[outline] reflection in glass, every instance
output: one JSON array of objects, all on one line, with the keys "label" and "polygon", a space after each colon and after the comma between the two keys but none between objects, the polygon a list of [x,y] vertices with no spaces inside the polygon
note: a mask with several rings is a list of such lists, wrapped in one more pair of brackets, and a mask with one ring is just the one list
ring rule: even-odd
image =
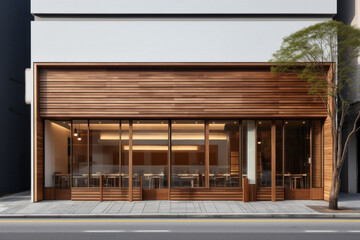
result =
[{"label": "reflection in glass", "polygon": [[284,175],[285,179],[285,188],[295,189],[299,188],[304,189],[310,188],[310,130],[309,121],[292,121],[288,120],[290,121],[285,121],[285,171]]},{"label": "reflection in glass", "polygon": [[187,121],[183,120],[181,121],[172,121],[171,126],[171,141],[172,145],[171,154],[172,158],[171,167],[171,181],[172,187],[205,187],[205,126],[204,121]]},{"label": "reflection in glass", "polygon": [[121,123],[121,140],[120,138],[121,150],[120,167],[121,179],[120,183],[121,187],[129,187],[129,121],[127,120],[122,120]]},{"label": "reflection in glass", "polygon": [[322,158],[321,147],[322,129],[322,125],[320,120],[312,120],[312,164],[312,188],[320,188],[323,186],[322,181]]},{"label": "reflection in glass", "polygon": [[45,161],[46,165],[45,172],[45,187],[66,188],[70,188],[70,171],[71,141],[71,121],[55,121],[45,120],[45,134],[44,138],[45,150]]},{"label": "reflection in glass", "polygon": [[276,121],[276,186],[283,186],[283,121]]},{"label": "reflection in glass", "polygon": [[133,171],[135,182],[140,181],[140,177],[141,175],[143,180],[142,184],[144,189],[152,189],[167,188],[168,184],[168,147],[169,143],[168,134],[168,121],[153,120],[155,121],[147,120],[149,121],[133,121]]},{"label": "reflection in glass", "polygon": [[263,187],[271,187],[271,121],[257,121],[257,182],[258,186]]},{"label": "reflection in glass", "polygon": [[89,125],[90,131],[89,130],[90,136],[89,134],[90,143],[89,147],[90,153],[89,163],[90,171],[90,187],[100,187],[100,178],[103,177],[103,186],[108,187],[119,187],[119,151],[120,129],[120,122],[116,120],[92,120]]},{"label": "reflection in glass", "polygon": [[239,187],[239,125],[238,121],[209,121],[209,148],[210,152],[209,159],[210,164],[209,171],[209,183],[210,187]]},{"label": "reflection in glass", "polygon": [[89,181],[89,177],[88,154],[88,120],[73,120],[73,130],[72,135],[73,141],[73,145],[72,178],[73,176],[72,183],[72,187],[88,187]]}]

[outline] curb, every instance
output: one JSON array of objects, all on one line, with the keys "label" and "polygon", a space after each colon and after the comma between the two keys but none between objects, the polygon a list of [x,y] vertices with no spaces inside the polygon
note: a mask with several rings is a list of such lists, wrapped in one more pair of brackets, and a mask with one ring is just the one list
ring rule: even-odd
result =
[{"label": "curb", "polygon": [[113,219],[118,218],[119,219],[126,218],[140,218],[144,219],[157,218],[173,219],[178,218],[215,218],[224,219],[247,218],[303,218],[326,219],[332,218],[339,219],[360,219],[360,213],[345,213],[321,213],[292,213],[286,214],[278,213],[262,213],[254,214],[250,214],[128,214],[110,215],[88,214],[27,214],[1,214],[0,219],[13,218],[37,218],[41,219],[48,218],[82,218],[80,219],[89,218],[102,218],[100,219],[109,218]]}]

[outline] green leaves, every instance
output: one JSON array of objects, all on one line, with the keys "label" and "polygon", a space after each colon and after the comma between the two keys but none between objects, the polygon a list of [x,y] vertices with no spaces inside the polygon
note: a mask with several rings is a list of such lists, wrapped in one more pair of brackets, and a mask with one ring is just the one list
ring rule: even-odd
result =
[{"label": "green leaves", "polygon": [[356,60],[359,56],[360,46],[360,29],[346,25],[341,22],[334,21],[327,22],[316,24],[298,31],[283,39],[283,42],[280,49],[273,54],[273,58],[269,61],[275,63],[271,70],[273,73],[286,72],[297,73],[299,77],[308,81],[310,88],[309,93],[318,96],[325,100],[329,97],[339,97],[346,102],[342,92],[343,88],[351,88],[352,73],[355,71],[356,64]]}]

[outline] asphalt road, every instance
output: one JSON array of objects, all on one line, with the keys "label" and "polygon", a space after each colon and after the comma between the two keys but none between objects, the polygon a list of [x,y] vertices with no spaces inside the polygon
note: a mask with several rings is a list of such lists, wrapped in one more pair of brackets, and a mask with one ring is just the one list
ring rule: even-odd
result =
[{"label": "asphalt road", "polygon": [[208,240],[217,239],[223,240],[232,239],[269,239],[273,240],[290,239],[304,239],[329,240],[333,239],[342,240],[360,239],[360,220],[343,219],[0,219],[0,239],[55,239],[100,239],[104,240],[111,239],[165,239],[170,240],[185,239],[189,240],[196,239],[204,239]]}]

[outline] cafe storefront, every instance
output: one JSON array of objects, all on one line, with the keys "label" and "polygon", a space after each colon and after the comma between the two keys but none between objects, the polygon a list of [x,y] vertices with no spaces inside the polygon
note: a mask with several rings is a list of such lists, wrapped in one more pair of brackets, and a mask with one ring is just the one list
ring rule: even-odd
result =
[{"label": "cafe storefront", "polygon": [[103,65],[90,67],[85,64],[73,66],[61,64],[38,64],[36,73],[37,85],[36,137],[35,178],[37,202],[44,199],[61,199],[102,201],[121,200],[131,201],[152,200],[228,200],[251,201],[274,201],[290,199],[327,199],[331,170],[331,155],[329,127],[326,111],[321,101],[307,94],[306,83],[293,75],[271,75],[269,65],[214,64],[184,65],[180,64],[136,65]]}]

